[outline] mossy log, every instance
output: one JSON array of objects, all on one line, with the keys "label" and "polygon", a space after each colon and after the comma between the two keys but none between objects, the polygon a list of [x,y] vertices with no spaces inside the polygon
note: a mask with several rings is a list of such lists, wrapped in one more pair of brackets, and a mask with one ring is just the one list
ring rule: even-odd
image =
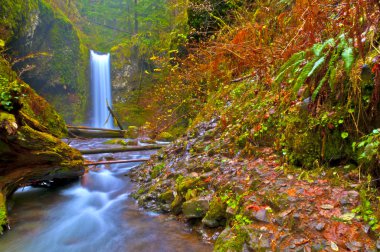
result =
[{"label": "mossy log", "polygon": [[17,188],[47,180],[64,180],[77,178],[84,173],[84,161],[80,152],[72,148],[58,138],[65,136],[66,130],[65,125],[62,119],[45,100],[36,94],[28,85],[21,83],[20,86],[22,94],[24,94],[17,105],[18,110],[5,111],[0,108],[0,233],[8,227],[7,212],[7,200]]},{"label": "mossy log", "polygon": [[109,153],[128,152],[137,151],[152,150],[159,149],[163,147],[163,145],[149,145],[145,146],[128,146],[117,148],[112,148],[96,149],[82,150],[78,150],[83,154],[92,154]]},{"label": "mossy log", "polygon": [[103,161],[93,162],[89,161],[85,161],[84,165],[89,166],[94,165],[109,164],[113,164],[128,163],[141,162],[145,162],[149,160],[150,159],[131,159],[127,160],[117,160]]},{"label": "mossy log", "polygon": [[82,128],[84,129],[76,128],[69,128],[69,134],[76,137],[93,138],[124,138],[126,133],[125,131],[117,130],[97,129],[88,129]]}]

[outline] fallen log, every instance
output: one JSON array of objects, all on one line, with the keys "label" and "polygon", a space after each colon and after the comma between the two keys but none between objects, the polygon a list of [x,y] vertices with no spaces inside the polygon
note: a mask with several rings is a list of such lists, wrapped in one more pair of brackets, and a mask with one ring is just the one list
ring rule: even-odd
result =
[{"label": "fallen log", "polygon": [[103,128],[99,128],[84,126],[77,126],[67,125],[67,128],[70,129],[77,129],[88,130],[103,131],[120,132],[126,132],[123,130],[111,129]]},{"label": "fallen log", "polygon": [[85,161],[84,164],[86,166],[94,165],[107,164],[111,164],[126,163],[143,162],[145,162],[149,160],[150,159],[132,159],[128,160],[119,160],[103,161],[91,162],[93,161]]},{"label": "fallen log", "polygon": [[71,134],[79,137],[90,138],[124,138],[125,134],[125,131],[117,130],[108,130],[102,129],[104,130],[88,129],[81,129],[69,128],[69,134]]},{"label": "fallen log", "polygon": [[163,145],[148,145],[146,146],[130,146],[115,148],[94,149],[84,150],[78,150],[82,153],[80,154],[94,154],[109,153],[126,152],[139,151],[148,150],[152,150],[159,149],[163,147]]}]

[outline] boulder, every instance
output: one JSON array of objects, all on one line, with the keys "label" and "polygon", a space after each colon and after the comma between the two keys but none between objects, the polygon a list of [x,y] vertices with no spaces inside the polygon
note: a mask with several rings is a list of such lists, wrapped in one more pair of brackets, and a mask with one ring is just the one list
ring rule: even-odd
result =
[{"label": "boulder", "polygon": [[189,219],[194,218],[201,218],[205,216],[209,208],[209,200],[205,198],[194,198],[183,203],[182,207],[182,211],[185,218]]}]

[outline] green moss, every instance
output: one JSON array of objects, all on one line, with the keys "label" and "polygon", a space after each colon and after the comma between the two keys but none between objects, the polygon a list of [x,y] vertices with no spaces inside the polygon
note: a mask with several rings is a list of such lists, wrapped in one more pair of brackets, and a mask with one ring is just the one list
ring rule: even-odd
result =
[{"label": "green moss", "polygon": [[242,251],[244,243],[245,243],[248,238],[248,234],[242,229],[232,229],[226,228],[219,236],[216,241],[214,247],[214,251],[222,252],[226,251],[233,252],[237,252]]},{"label": "green moss", "polygon": [[188,190],[191,189],[196,188],[196,187],[201,185],[202,183],[202,182],[199,178],[191,177],[187,177],[180,180],[177,180],[177,190],[181,195],[185,195]]},{"label": "green moss", "polygon": [[5,199],[4,195],[1,192],[0,195],[0,235],[3,231],[3,227],[8,224],[7,213]]},{"label": "green moss", "polygon": [[170,189],[168,190],[163,193],[159,195],[159,200],[165,203],[167,203],[171,204],[174,200],[174,194],[173,190]]},{"label": "green moss", "polygon": [[37,119],[39,123],[48,129],[53,135],[58,137],[62,137],[66,135],[67,131],[64,120],[47,102],[47,101],[38,95],[37,95],[35,91],[31,89],[28,85],[24,84],[24,88],[23,92],[26,96],[21,99],[22,107],[21,111],[28,117]]},{"label": "green moss", "polygon": [[226,207],[227,207],[226,203],[222,201],[219,197],[214,197],[210,203],[209,209],[206,214],[202,221],[202,223],[203,223],[209,227],[216,227],[224,224],[224,222],[226,218]]},{"label": "green moss", "polygon": [[153,179],[159,176],[164,168],[165,167],[165,163],[162,163],[155,165],[152,169],[150,173],[151,178]]},{"label": "green moss", "polygon": [[162,132],[157,136],[157,140],[162,141],[173,141],[175,139],[173,135],[167,132]]},{"label": "green moss", "polygon": [[14,122],[16,122],[16,120],[13,114],[12,114],[5,112],[1,112],[0,110],[0,125],[4,122],[2,121],[7,121],[11,123]]}]

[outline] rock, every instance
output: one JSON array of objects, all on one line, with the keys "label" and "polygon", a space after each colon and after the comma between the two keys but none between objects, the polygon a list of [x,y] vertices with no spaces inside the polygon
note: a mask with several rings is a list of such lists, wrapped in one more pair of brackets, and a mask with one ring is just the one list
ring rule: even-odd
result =
[{"label": "rock", "polygon": [[165,192],[159,195],[158,199],[162,202],[165,203],[170,204],[174,201],[175,197],[173,192],[174,191],[169,189]]},{"label": "rock", "polygon": [[181,207],[184,200],[184,198],[180,195],[177,194],[174,199],[170,206],[171,207],[171,211],[175,214],[180,214],[181,212],[182,207],[181,209]]},{"label": "rock", "polygon": [[189,219],[194,218],[200,218],[205,216],[209,208],[209,200],[204,198],[194,198],[196,199],[192,199],[183,203],[182,207],[182,211],[185,218]]},{"label": "rock", "polygon": [[326,251],[326,249],[327,245],[325,240],[321,241],[317,241],[312,244],[311,249],[312,252],[317,252]]},{"label": "rock", "polygon": [[380,249],[380,237],[376,242],[376,247],[379,251]]},{"label": "rock", "polygon": [[315,226],[315,229],[318,231],[323,231],[325,228],[325,223],[321,222],[319,223]]},{"label": "rock", "polygon": [[345,244],[347,248],[351,251],[360,251],[363,246],[364,245],[360,242],[356,241],[351,241],[353,242],[346,242]]},{"label": "rock", "polygon": [[233,207],[228,206],[226,210],[226,213],[230,215],[231,215],[231,216],[236,214],[238,210],[237,207],[233,208]]},{"label": "rock", "polygon": [[260,210],[254,213],[252,217],[256,220],[259,221],[267,223],[269,223],[269,220],[267,215],[268,211],[265,209],[260,209]]},{"label": "rock", "polygon": [[274,238],[273,234],[269,233],[267,229],[246,228],[246,230],[248,234],[248,244],[252,251],[266,251],[270,250],[272,241]]},{"label": "rock", "polygon": [[210,204],[209,209],[206,214],[206,216],[201,220],[204,225],[212,228],[224,225],[225,224],[226,216],[226,205],[220,198],[216,197],[215,197],[211,200]]}]

